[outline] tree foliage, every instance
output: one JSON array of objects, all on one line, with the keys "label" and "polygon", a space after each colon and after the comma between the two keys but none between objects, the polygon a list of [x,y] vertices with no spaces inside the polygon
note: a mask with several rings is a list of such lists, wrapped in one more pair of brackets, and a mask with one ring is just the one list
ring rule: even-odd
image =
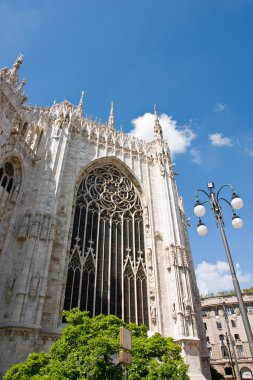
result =
[{"label": "tree foliage", "polygon": [[107,316],[99,315],[90,319],[88,312],[81,312],[77,308],[65,313],[67,325],[63,330],[61,338],[51,346],[49,353],[42,352],[30,354],[24,363],[15,364],[5,375],[3,380],[86,380],[122,380],[124,376],[122,366],[117,366],[119,347],[119,330],[122,325],[132,330],[133,342],[132,363],[129,369],[129,380],[164,380],[168,379],[175,380],[189,380],[187,373],[188,366],[184,364],[181,354],[181,347],[174,342],[172,338],[164,338],[157,333],[148,338],[147,327],[143,325],[138,326],[132,323],[128,325],[116,316],[111,315]]}]

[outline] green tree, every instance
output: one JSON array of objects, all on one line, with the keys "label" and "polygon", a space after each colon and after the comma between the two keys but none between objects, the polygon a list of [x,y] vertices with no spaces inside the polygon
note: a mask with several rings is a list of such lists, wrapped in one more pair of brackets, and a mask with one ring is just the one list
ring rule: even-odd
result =
[{"label": "green tree", "polygon": [[132,323],[128,325],[116,316],[111,315],[107,316],[99,315],[90,319],[88,312],[82,312],[74,308],[71,312],[64,312],[68,325],[63,329],[61,338],[51,346],[49,353],[40,352],[30,354],[25,362],[13,366],[5,375],[3,380],[81,380],[89,379],[96,380],[120,380],[124,378],[122,366],[116,366],[119,349],[119,330],[122,325],[132,330],[133,339],[132,364],[129,368],[129,380],[164,380],[168,379],[175,380],[189,380],[187,373],[188,366],[184,364],[181,354],[181,347],[174,342],[172,338],[164,338],[157,333],[148,338],[146,326],[142,325],[138,326]]}]

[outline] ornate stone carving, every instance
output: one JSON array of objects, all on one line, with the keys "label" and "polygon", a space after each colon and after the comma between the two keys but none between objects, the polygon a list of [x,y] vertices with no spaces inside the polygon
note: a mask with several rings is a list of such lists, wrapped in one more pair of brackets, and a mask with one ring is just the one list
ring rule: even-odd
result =
[{"label": "ornate stone carving", "polygon": [[38,236],[41,224],[41,215],[40,213],[36,213],[33,219],[32,226],[30,232],[30,236],[34,238],[37,238]]},{"label": "ornate stone carving", "polygon": [[53,220],[51,223],[49,235],[49,240],[54,240],[55,232],[55,223]]},{"label": "ornate stone carving", "polygon": [[155,231],[155,239],[158,240],[162,241],[162,239],[163,241],[162,236],[159,231]]},{"label": "ornate stone carving", "polygon": [[170,306],[170,312],[171,318],[175,320],[177,319],[176,308],[176,307],[174,300]]},{"label": "ornate stone carving", "polygon": [[185,297],[183,301],[184,309],[184,314],[186,319],[189,319],[191,315],[191,309],[192,311],[191,305],[188,299]]},{"label": "ornate stone carving", "polygon": [[185,268],[189,268],[189,257],[188,253],[184,248],[183,251],[183,265]]},{"label": "ornate stone carving", "polygon": [[155,301],[151,299],[150,304],[150,312],[151,322],[155,325],[157,322],[157,313],[156,308]]},{"label": "ornate stone carving", "polygon": [[5,299],[7,304],[9,303],[13,294],[14,287],[16,280],[16,275],[17,274],[13,273],[7,278],[6,282],[6,286]]},{"label": "ornate stone carving", "polygon": [[165,247],[166,256],[167,262],[167,269],[170,270],[171,270],[171,258],[170,251],[170,247],[166,246],[168,247]]},{"label": "ornate stone carving", "polygon": [[39,341],[40,339],[43,343],[44,345],[47,341],[51,341],[53,342],[57,341],[60,337],[60,334],[58,333],[47,333],[41,332],[39,335]]},{"label": "ornate stone carving", "polygon": [[172,244],[168,247],[166,247],[167,256],[168,268],[169,269],[171,269],[171,266],[175,266],[180,267],[189,268],[189,257],[187,252],[185,248],[182,246]]},{"label": "ornate stone carving", "polygon": [[40,239],[43,240],[47,240],[48,236],[48,232],[49,226],[50,215],[49,214],[45,214],[43,220],[43,225],[41,230]]},{"label": "ornate stone carving", "polygon": [[146,205],[143,210],[143,219],[146,233],[146,237],[149,238],[151,237],[151,230],[149,214],[148,206]]},{"label": "ornate stone carving", "polygon": [[24,216],[23,222],[21,226],[19,231],[18,238],[20,240],[25,240],[28,236],[29,227],[30,221],[30,214],[26,213]]},{"label": "ornate stone carving", "polygon": [[168,254],[169,258],[169,261],[171,266],[175,266],[177,262],[176,257],[176,252],[175,247],[174,245],[170,245]]},{"label": "ornate stone carving", "polygon": [[33,330],[20,327],[11,328],[7,327],[9,328],[1,328],[0,331],[0,336],[5,336],[9,338],[9,341],[13,341],[15,337],[16,336],[20,336],[25,340],[29,338],[33,333]]},{"label": "ornate stone carving", "polygon": [[6,97],[2,91],[0,94],[0,103],[2,106],[2,110],[4,108],[8,101]]},{"label": "ornate stone carving", "polygon": [[183,267],[183,254],[182,250],[177,248],[177,261],[178,267]]},{"label": "ornate stone carving", "polygon": [[162,157],[160,157],[159,160],[159,165],[161,177],[162,176],[166,175],[165,174],[165,169],[163,163]]},{"label": "ornate stone carving", "polygon": [[146,252],[147,262],[147,267],[150,268],[153,266],[152,263],[152,252],[151,248],[147,248]]},{"label": "ornate stone carving", "polygon": [[35,298],[37,296],[38,288],[40,280],[40,273],[38,272],[36,272],[36,274],[32,276],[31,282],[30,285],[29,296],[31,300]]},{"label": "ornate stone carving", "polygon": [[155,285],[154,272],[152,267],[148,269],[149,286],[149,288],[150,296],[154,297],[155,295]]}]

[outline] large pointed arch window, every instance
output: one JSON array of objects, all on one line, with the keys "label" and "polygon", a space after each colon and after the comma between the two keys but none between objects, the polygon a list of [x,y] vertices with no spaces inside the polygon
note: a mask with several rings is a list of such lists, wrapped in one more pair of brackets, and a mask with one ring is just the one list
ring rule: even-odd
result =
[{"label": "large pointed arch window", "polygon": [[71,249],[69,258],[64,308],[68,310],[74,307],[89,311],[93,316],[100,313],[116,315],[128,322],[143,323],[148,325],[147,279],[144,251],[143,214],[138,192],[131,180],[113,165],[106,165],[91,170],[82,180],[78,190],[73,225]]}]

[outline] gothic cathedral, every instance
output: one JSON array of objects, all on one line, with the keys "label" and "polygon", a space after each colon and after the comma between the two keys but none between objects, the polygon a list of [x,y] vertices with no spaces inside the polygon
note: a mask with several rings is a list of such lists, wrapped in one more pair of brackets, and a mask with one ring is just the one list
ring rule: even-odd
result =
[{"label": "gothic cathedral", "polygon": [[113,104],[107,124],[102,124],[83,116],[83,94],[77,107],[67,101],[47,107],[27,105],[27,99],[23,91],[25,79],[20,84],[18,74],[23,58],[19,56],[12,68],[0,69],[0,341],[0,367],[1,375],[14,363],[24,360],[30,352],[48,349],[61,333],[63,309],[78,307],[94,316],[100,313],[116,315],[128,322],[145,323],[153,333],[157,331],[166,336],[172,336],[182,347],[185,360],[189,365],[189,375],[191,379],[210,379],[209,361],[200,309],[200,303],[188,237],[186,220],[181,199],[178,193],[168,146],[164,140],[156,108],[154,116],[154,139],[149,144],[114,128]]}]

